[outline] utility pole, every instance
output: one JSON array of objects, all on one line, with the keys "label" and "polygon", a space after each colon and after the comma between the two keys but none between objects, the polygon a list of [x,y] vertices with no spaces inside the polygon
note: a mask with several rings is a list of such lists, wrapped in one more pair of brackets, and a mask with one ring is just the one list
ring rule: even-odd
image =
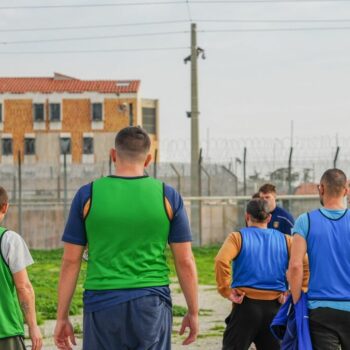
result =
[{"label": "utility pole", "polygon": [[288,193],[289,195],[292,194],[292,162],[293,148],[291,145],[290,150],[288,164]]},{"label": "utility pole", "polygon": [[[200,194],[200,156],[199,133],[199,119],[198,96],[198,57],[201,53],[203,60],[205,57],[204,50],[198,47],[197,48],[196,23],[191,23],[191,55],[184,59],[185,65],[189,60],[191,63],[191,110],[190,114],[191,120],[191,197],[198,197]],[[199,200],[191,200],[191,225],[193,236],[193,241],[194,245],[200,245],[201,209],[201,204]]]},{"label": "utility pole", "polygon": [[18,231],[20,235],[23,235],[22,228],[22,172],[21,155],[21,151],[18,151]]},{"label": "utility pole", "polygon": [[248,148],[244,147],[243,162],[243,193],[245,197],[247,194],[247,187],[246,170],[247,154],[247,149]]}]

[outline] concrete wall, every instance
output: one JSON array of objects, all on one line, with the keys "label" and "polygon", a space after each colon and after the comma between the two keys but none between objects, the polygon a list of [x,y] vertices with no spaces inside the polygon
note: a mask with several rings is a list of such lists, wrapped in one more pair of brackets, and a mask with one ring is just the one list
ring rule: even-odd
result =
[{"label": "concrete wall", "polygon": [[36,138],[36,154],[37,160],[40,160],[40,162],[50,164],[59,164],[59,156],[60,152],[59,139],[59,132],[53,132],[51,133],[37,133]]},{"label": "concrete wall", "polygon": [[[51,249],[61,247],[61,238],[64,227],[63,202],[54,200],[46,203],[26,202],[22,206],[23,220],[22,224],[23,230],[22,235],[31,248],[42,249]],[[202,203],[202,221],[201,240],[203,245],[221,244],[230,232],[236,231],[240,228],[245,226],[244,217],[244,211],[246,200],[232,200],[227,201],[219,200],[204,200]],[[297,198],[290,201],[292,212],[295,218],[301,213],[318,207],[318,201],[314,198]],[[4,224],[8,228],[18,231],[18,217],[17,204],[11,205]],[[186,210],[190,220],[191,216],[190,201],[184,199]]]}]

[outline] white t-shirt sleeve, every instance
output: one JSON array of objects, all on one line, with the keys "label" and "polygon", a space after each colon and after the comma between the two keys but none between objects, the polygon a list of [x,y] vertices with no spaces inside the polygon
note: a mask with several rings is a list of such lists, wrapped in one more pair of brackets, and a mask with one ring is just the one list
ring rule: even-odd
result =
[{"label": "white t-shirt sleeve", "polygon": [[1,252],[3,257],[5,261],[9,267],[12,274],[21,271],[30,265],[34,263],[33,259],[25,242],[20,235],[13,231],[8,231],[4,233],[1,242]]}]

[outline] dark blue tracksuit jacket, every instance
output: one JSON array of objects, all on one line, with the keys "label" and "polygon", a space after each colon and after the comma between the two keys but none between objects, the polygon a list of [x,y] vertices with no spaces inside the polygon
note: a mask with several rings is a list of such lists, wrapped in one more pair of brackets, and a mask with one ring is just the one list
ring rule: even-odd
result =
[{"label": "dark blue tracksuit jacket", "polygon": [[309,329],[309,320],[306,295],[303,292],[298,302],[294,306],[291,295],[288,297],[286,303],[282,306],[272,322],[271,327],[271,331],[276,338],[281,340],[281,350],[312,350],[312,346]]}]

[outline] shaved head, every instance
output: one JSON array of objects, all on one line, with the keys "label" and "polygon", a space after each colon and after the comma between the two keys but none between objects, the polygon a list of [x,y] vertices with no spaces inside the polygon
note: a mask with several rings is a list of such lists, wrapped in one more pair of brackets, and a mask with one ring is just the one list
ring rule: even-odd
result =
[{"label": "shaved head", "polygon": [[337,197],[343,194],[344,189],[348,188],[347,187],[347,179],[346,175],[342,170],[334,168],[335,169],[330,169],[325,172],[322,176],[321,179],[320,184],[324,186],[325,193],[329,196],[333,197]]}]

